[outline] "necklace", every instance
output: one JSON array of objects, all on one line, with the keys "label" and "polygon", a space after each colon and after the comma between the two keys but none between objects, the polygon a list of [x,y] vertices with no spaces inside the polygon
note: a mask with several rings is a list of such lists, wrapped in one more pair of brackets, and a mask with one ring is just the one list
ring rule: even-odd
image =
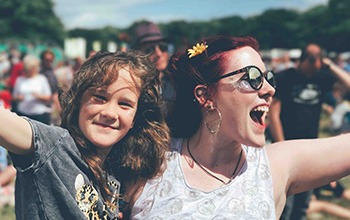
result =
[{"label": "necklace", "polygon": [[197,161],[192,154],[189,147],[189,141],[190,139],[188,137],[187,144],[187,149],[190,156],[193,161],[207,174],[212,177],[221,182],[225,185],[229,184],[233,179],[240,163],[242,157],[243,149],[241,149],[238,161],[234,170],[229,181],[227,182],[226,182],[220,178],[214,175],[210,172],[198,162]]}]

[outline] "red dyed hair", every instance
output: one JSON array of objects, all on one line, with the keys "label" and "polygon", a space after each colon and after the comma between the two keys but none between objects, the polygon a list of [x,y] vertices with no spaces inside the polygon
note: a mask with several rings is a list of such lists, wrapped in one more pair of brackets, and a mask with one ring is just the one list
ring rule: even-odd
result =
[{"label": "red dyed hair", "polygon": [[198,102],[195,102],[194,89],[198,84],[207,85],[208,89],[207,94],[209,97],[216,93],[216,87],[215,83],[209,85],[209,82],[220,75],[224,74],[225,64],[227,60],[226,52],[248,46],[258,51],[259,45],[256,39],[252,37],[239,37],[218,36],[205,39],[201,42],[208,44],[208,48],[203,53],[193,57],[189,58],[186,51],[177,54],[172,57],[169,64],[169,71],[173,74],[176,91],[175,109],[169,117],[168,123],[172,131],[172,135],[175,137],[189,137],[196,132],[202,120],[201,107]]}]

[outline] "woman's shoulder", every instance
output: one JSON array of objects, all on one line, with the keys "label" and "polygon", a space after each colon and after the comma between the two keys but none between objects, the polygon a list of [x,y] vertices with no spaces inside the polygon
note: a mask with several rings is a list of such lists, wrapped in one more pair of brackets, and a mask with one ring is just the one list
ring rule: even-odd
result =
[{"label": "woman's shoulder", "polygon": [[16,80],[16,84],[20,83],[26,80],[26,77],[22,76],[18,76]]},{"label": "woman's shoulder", "polygon": [[36,77],[37,80],[48,82],[48,80],[46,76],[42,74],[37,74]]},{"label": "woman's shoulder", "polygon": [[[267,160],[267,154],[265,149],[265,145],[264,147],[254,147],[243,145],[242,146],[247,155],[247,159],[253,161],[257,159],[261,162],[263,161],[261,160]],[[263,159],[264,158],[266,159]]]}]

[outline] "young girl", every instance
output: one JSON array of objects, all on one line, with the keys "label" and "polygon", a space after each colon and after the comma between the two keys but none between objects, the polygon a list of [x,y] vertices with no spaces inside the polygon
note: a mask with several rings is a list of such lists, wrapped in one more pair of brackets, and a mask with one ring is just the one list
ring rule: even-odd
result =
[{"label": "young girl", "polygon": [[62,128],[45,125],[36,121],[20,117],[1,107],[0,112],[0,120],[2,124],[0,131],[0,144],[10,151],[13,163],[17,170],[16,195],[16,219],[117,219],[119,210],[118,203],[120,192],[120,180],[153,177],[159,172],[164,152],[169,145],[168,129],[163,119],[161,108],[162,103],[157,88],[157,73],[146,57],[136,52],[127,53],[99,53],[87,60],[75,74],[72,86],[68,92],[61,97],[62,113]]}]

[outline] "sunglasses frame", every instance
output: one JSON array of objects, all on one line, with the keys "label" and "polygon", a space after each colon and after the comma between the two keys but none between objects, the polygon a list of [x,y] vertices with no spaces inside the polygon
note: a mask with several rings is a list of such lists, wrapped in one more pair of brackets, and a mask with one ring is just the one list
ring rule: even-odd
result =
[{"label": "sunglasses frame", "polygon": [[252,68],[254,68],[258,70],[258,71],[265,80],[274,88],[276,87],[275,82],[273,86],[266,77],[269,72],[273,75],[273,78],[275,78],[275,74],[271,70],[267,70],[264,72],[263,72],[257,67],[253,65],[249,65],[238,70],[222,75],[217,77],[210,81],[209,85],[210,84],[214,83],[224,78],[225,78],[241,73],[245,72],[247,74],[245,74],[239,79],[242,80],[246,80],[253,89],[257,91],[257,90],[261,89],[261,88],[263,84],[263,79],[261,82],[258,87],[252,85],[251,79],[249,77],[249,70]]},{"label": "sunglasses frame", "polygon": [[[169,48],[169,44],[165,42],[160,42],[158,43],[157,43],[149,45],[142,49],[146,54],[153,54],[155,52],[155,48],[158,47],[160,51],[164,52],[168,52]],[[166,50],[163,50],[164,49]],[[148,50],[150,51],[147,51]]]}]

